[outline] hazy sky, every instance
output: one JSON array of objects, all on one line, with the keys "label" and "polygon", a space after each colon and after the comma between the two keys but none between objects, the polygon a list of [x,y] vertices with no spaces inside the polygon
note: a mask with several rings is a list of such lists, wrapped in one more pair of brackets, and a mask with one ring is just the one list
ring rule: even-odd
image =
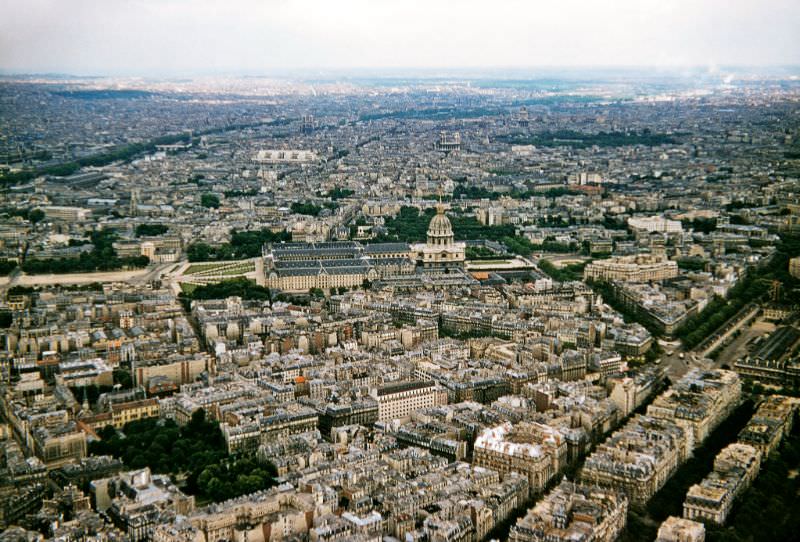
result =
[{"label": "hazy sky", "polygon": [[257,74],[289,69],[526,67],[545,66],[695,66],[800,64],[800,0],[291,0],[0,0],[0,70],[7,72],[53,72],[83,74],[180,75],[227,73]]}]

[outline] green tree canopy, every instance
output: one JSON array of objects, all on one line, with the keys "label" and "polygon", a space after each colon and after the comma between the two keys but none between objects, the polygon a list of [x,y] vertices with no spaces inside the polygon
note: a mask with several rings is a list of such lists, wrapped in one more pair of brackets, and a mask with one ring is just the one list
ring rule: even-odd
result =
[{"label": "green tree canopy", "polygon": [[220,208],[220,201],[219,197],[215,194],[211,193],[205,193],[201,195],[201,206],[208,208]]},{"label": "green tree canopy", "polygon": [[35,224],[41,221],[45,218],[45,214],[43,210],[39,209],[32,209],[28,214],[28,219],[31,223]]}]

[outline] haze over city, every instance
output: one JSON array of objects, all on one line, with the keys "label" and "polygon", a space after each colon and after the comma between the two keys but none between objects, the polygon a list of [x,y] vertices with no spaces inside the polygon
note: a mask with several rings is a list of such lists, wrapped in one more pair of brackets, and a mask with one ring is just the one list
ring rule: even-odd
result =
[{"label": "haze over city", "polygon": [[737,1],[652,0],[466,1],[309,0],[293,1],[236,0],[223,3],[211,0],[71,0],[4,0],[0,5],[0,69],[7,73],[65,73],[81,75],[131,75],[164,76],[224,74],[264,74],[287,71],[368,68],[411,68],[434,69],[512,67],[699,67],[714,71],[726,66],[771,66],[800,64],[800,45],[796,31],[800,26],[800,4],[791,0]]}]

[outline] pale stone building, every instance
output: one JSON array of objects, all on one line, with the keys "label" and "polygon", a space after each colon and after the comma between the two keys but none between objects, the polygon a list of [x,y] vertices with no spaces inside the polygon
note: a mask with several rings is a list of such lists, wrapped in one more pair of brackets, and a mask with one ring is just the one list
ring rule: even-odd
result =
[{"label": "pale stone building", "polygon": [[434,381],[415,381],[413,382],[403,382],[372,389],[370,394],[378,403],[378,422],[384,422],[399,419],[407,418],[417,411],[423,409],[442,405],[447,403],[447,394],[445,390],[440,389]]},{"label": "pale stone building", "polygon": [[462,242],[455,242],[451,223],[445,214],[444,206],[440,203],[436,207],[437,213],[431,220],[427,233],[427,243],[411,244],[411,256],[423,270],[436,271],[444,271],[455,268],[460,269],[464,267],[466,245]]},{"label": "pale stone building", "polygon": [[593,261],[584,268],[584,279],[611,281],[634,282],[642,282],[661,281],[678,276],[678,267],[676,262],[661,256],[647,254],[631,256],[622,256]]},{"label": "pale stone building", "polygon": [[658,532],[656,542],[704,542],[705,538],[705,526],[701,523],[686,519],[670,516],[661,525]]},{"label": "pale stone building", "polygon": [[474,461],[476,465],[496,470],[502,474],[515,471],[528,477],[529,481],[529,489],[532,495],[542,491],[547,484],[565,466],[567,459],[567,441],[559,430],[537,422],[526,422],[515,425],[508,422],[483,430],[474,443]]},{"label": "pale stone building", "polygon": [[747,489],[758,474],[761,463],[761,454],[758,449],[747,444],[735,443],[723,449],[715,458],[713,471],[699,483],[690,487],[683,505],[683,516],[690,520],[709,521],[722,525],[725,521],[737,496]]},{"label": "pale stone building", "polygon": [[624,493],[595,486],[585,486],[565,480],[541,500],[522,518],[511,529],[509,536],[510,542],[571,542],[581,540],[591,540],[597,542],[613,542],[625,528],[628,500]]}]

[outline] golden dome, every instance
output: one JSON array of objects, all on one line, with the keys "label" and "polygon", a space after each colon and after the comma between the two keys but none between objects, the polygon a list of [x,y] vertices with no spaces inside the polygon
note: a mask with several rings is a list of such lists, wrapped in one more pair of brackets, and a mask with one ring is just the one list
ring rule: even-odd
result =
[{"label": "golden dome", "polygon": [[451,244],[454,236],[451,223],[444,213],[444,207],[441,203],[437,205],[437,214],[431,219],[427,233],[428,239],[428,243],[435,245]]}]

